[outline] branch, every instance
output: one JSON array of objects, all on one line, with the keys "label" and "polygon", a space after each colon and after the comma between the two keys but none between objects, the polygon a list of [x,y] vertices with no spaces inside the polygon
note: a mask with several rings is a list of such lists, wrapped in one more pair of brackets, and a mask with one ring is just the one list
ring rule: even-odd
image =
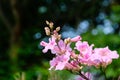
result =
[{"label": "branch", "polygon": [[4,14],[4,11],[3,13],[1,3],[3,2],[0,2],[0,16],[6,27],[10,32],[12,32],[11,25],[10,23]]},{"label": "branch", "polygon": [[80,72],[79,71],[79,75],[86,80],[89,80],[87,77]]},{"label": "branch", "polygon": [[16,6],[17,4],[17,0],[11,0],[11,7],[13,14],[14,18],[16,22],[15,24],[21,23],[20,22],[20,17],[19,12]]},{"label": "branch", "polygon": [[11,5],[11,9],[14,17],[14,23],[11,36],[11,43],[15,43],[15,42],[19,41],[20,33],[20,27],[21,29],[20,20],[20,16],[19,9],[17,7],[17,0],[10,0]]}]

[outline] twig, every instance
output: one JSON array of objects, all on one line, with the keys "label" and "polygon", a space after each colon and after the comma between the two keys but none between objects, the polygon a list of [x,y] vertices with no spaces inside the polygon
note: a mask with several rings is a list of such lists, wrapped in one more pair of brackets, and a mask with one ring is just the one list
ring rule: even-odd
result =
[{"label": "twig", "polygon": [[81,73],[81,72],[80,70],[79,75],[86,80],[89,80],[86,76]]}]

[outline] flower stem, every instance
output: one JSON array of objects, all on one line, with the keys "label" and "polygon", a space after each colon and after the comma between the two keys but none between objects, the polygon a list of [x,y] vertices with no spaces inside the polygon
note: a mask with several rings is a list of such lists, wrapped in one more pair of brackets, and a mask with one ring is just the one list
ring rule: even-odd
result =
[{"label": "flower stem", "polygon": [[105,73],[105,68],[102,68],[101,66],[101,70],[105,78],[105,80],[107,80],[106,71]]},{"label": "flower stem", "polygon": [[79,71],[79,75],[86,80],[89,80],[85,75],[80,72]]}]

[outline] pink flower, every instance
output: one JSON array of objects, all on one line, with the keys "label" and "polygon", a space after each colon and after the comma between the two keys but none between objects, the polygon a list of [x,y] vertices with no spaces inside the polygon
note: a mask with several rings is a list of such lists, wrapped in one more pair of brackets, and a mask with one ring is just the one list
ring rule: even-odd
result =
[{"label": "pink flower", "polygon": [[[112,59],[117,59],[119,56],[116,51],[111,51],[111,50],[110,51],[108,47],[105,47],[105,48],[96,48],[94,49],[94,53],[91,56],[90,60],[94,62],[93,63],[97,63],[96,65],[98,66],[100,66],[100,65],[104,67],[105,67],[112,62]],[[99,64],[98,63],[99,63]]]},{"label": "pink flower", "polygon": [[80,53],[78,57],[80,62],[84,64],[90,65],[91,61],[90,63],[89,59],[92,54],[93,50],[92,49],[93,45],[89,46],[90,45],[86,42],[84,42],[78,41],[76,44],[76,48]]},{"label": "pink flower", "polygon": [[70,58],[70,52],[67,51],[65,54],[59,55],[54,58],[52,58],[54,59],[50,61],[50,64],[51,68],[50,66],[49,70],[53,69],[58,70],[63,70],[68,62]]},{"label": "pink flower", "polygon": [[56,46],[55,46],[53,50],[52,48],[52,53],[58,55],[64,54],[66,51],[71,51],[73,49],[70,48],[70,44],[66,44],[62,41],[64,40],[60,40]]},{"label": "pink flower", "polygon": [[47,49],[51,49],[52,50],[56,44],[55,39],[54,37],[50,38],[49,39],[49,43],[47,43],[43,41],[40,42],[40,45],[46,47],[43,49],[43,53],[45,53],[49,50]]},{"label": "pink flower", "polygon": [[80,50],[81,55],[84,55],[89,53],[90,55],[92,50],[93,45],[91,46],[89,46],[88,42],[84,41],[84,42],[79,41],[77,42],[76,43],[76,48],[79,52]]}]

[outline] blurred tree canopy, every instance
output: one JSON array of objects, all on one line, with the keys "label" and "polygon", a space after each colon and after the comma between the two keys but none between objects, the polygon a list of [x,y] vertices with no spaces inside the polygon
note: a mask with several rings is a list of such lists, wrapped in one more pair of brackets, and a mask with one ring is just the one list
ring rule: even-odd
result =
[{"label": "blurred tree canopy", "polygon": [[[0,33],[1,31],[0,38],[0,80],[16,80],[12,77],[18,72],[26,72],[29,77],[27,77],[27,80],[36,80],[39,75],[43,75],[47,77],[42,78],[42,80],[46,80],[48,76],[47,70],[49,66],[48,63],[48,59],[49,61],[52,57],[49,53],[47,54],[42,54],[42,49],[39,45],[40,41],[46,38],[44,30],[45,25],[46,26],[45,22],[46,20],[51,21],[53,21],[55,26],[60,26],[64,30],[63,26],[64,27],[68,26],[72,26],[73,29],[77,29],[79,28],[86,32],[82,32],[79,34],[83,36],[83,40],[87,40],[90,44],[94,43],[97,47],[104,47],[108,45],[110,49],[115,50],[117,50],[119,54],[120,52],[120,21],[120,1],[118,0],[0,0]],[[120,74],[120,70],[119,66],[120,64],[119,59],[117,60],[116,60],[111,64],[107,70],[108,76],[108,77],[113,79],[117,79]],[[87,25],[88,23],[88,27],[84,27]],[[83,21],[84,23],[82,24]],[[81,25],[83,26],[82,28]]]}]

